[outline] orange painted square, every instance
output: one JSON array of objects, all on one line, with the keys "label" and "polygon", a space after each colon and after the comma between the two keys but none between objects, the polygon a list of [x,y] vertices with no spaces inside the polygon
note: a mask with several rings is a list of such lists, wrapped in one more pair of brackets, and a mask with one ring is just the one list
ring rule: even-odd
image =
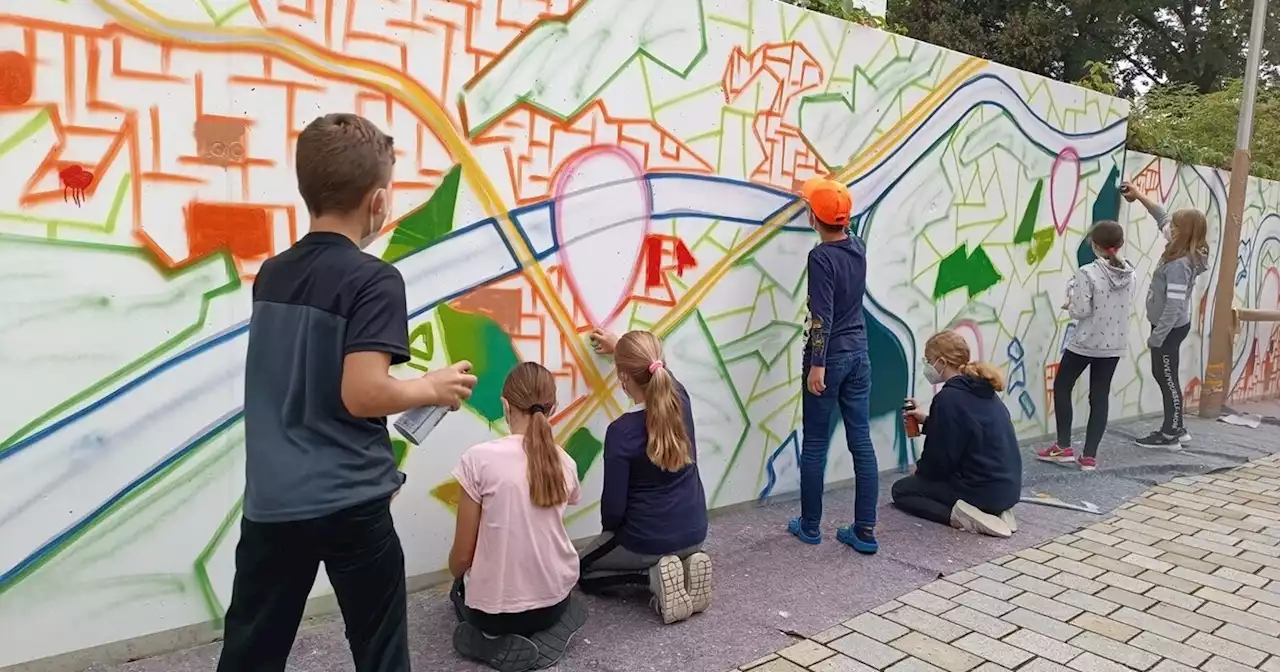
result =
[{"label": "orange painted square", "polygon": [[272,224],[270,214],[266,208],[254,205],[192,202],[186,210],[186,224],[191,258],[198,259],[223,249],[229,250],[234,257],[242,259],[266,258],[272,251]]}]

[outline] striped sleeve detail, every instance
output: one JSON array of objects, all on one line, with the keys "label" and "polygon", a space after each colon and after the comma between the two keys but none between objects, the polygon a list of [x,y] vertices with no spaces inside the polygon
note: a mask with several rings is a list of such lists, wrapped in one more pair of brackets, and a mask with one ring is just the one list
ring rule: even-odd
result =
[{"label": "striped sleeve detail", "polygon": [[1170,283],[1167,286],[1167,295],[1169,299],[1181,301],[1187,298],[1188,284]]}]

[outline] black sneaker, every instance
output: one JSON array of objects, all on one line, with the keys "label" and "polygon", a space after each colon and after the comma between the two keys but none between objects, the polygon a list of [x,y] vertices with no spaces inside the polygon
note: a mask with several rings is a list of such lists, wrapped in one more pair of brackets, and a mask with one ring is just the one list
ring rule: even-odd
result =
[{"label": "black sneaker", "polygon": [[1136,444],[1143,447],[1162,448],[1166,448],[1172,450],[1181,450],[1181,444],[1179,437],[1167,435],[1160,431],[1154,431],[1147,436],[1137,439]]},{"label": "black sneaker", "polygon": [[463,622],[456,626],[453,638],[454,649],[464,657],[481,662],[499,672],[524,672],[534,669],[539,659],[539,647],[528,638],[516,635],[488,636],[469,623]]}]

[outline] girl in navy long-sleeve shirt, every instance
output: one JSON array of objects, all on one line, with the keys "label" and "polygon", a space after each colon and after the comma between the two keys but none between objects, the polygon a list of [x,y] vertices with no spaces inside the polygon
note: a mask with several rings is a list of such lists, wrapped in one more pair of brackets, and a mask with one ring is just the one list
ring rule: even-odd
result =
[{"label": "girl in navy long-sleeve shirt", "polygon": [[654,595],[654,606],[666,623],[682,620],[709,607],[711,592],[711,561],[701,550],[707,534],[707,506],[696,462],[697,456],[691,405],[686,390],[665,367],[660,339],[648,332],[636,331],[620,337],[598,329],[592,334],[598,353],[614,355],[620,384],[637,406],[609,424],[604,441],[604,486],[600,504],[603,533],[582,553],[581,586],[590,592],[611,586],[648,583]]}]

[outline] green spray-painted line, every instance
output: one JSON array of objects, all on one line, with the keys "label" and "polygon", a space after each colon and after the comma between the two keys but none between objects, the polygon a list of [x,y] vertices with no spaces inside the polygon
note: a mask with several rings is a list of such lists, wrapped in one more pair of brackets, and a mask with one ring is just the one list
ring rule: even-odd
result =
[{"label": "green spray-painted line", "polygon": [[[576,108],[562,115],[549,107],[538,102],[529,94],[516,95],[510,103],[468,130],[467,135],[473,139],[481,135],[500,119],[521,103],[543,112],[561,121],[565,121],[575,117],[597,100],[601,92],[605,90],[626,71],[631,64],[639,59],[645,59],[685,81],[708,53],[704,10],[701,0],[684,0],[688,2],[696,2],[698,6],[700,48],[683,71],[667,64],[663,59],[641,46],[616,68],[596,90],[583,95]],[[574,20],[557,17],[542,19],[525,32],[525,36],[535,36],[544,25],[558,24],[567,28]],[[519,40],[503,55],[503,59],[512,58],[521,53]],[[459,102],[465,104],[467,89],[459,94]]]},{"label": "green spray-painted line", "polygon": [[250,2],[245,2],[233,7],[220,15],[214,9],[207,0],[198,0],[202,8],[213,23],[214,27],[220,27],[229,21],[238,14],[250,8]]},{"label": "green spray-painted line", "polygon": [[25,123],[7,138],[0,142],[0,158],[24,142],[50,122],[51,118],[48,108],[44,108]]},{"label": "green spray-painted line", "polygon": [[[220,463],[234,456],[238,448],[242,448],[244,442],[227,440],[218,452],[210,456],[207,451],[201,451],[200,455],[205,462],[194,466],[186,473],[176,478],[166,480],[152,493],[148,501],[139,503],[140,510],[157,505],[178,490],[186,487],[207,474],[209,470],[216,468]],[[160,522],[156,521],[133,531],[120,542],[109,544],[90,554],[82,554],[77,557],[90,564],[114,555],[122,547],[129,545],[143,532],[148,532]],[[130,518],[101,516],[87,525],[96,535],[110,535],[131,522]],[[189,464],[184,461],[183,467]],[[171,471],[176,474],[178,469]],[[234,425],[227,430],[234,429]]]},{"label": "green spray-painted line", "polygon": [[[216,257],[221,258],[230,279],[227,283],[204,293],[197,317],[194,323],[180,330],[177,334],[81,391],[59,403],[21,427],[15,432],[0,442],[0,455],[6,454],[20,440],[49,421],[95,396],[146,366],[169,351],[181,345],[205,326],[212,300],[235,291],[240,287],[240,280],[232,259],[228,254],[220,253]],[[167,269],[160,265],[147,253],[139,249],[80,242],[36,240],[0,234],[0,242],[13,242],[37,245],[47,244],[88,249],[131,253],[150,262],[170,278],[180,276],[189,266],[180,271]]]},{"label": "green spray-painted line", "polygon": [[[100,514],[95,521],[89,522],[42,557],[0,584],[0,596],[59,556],[87,534],[130,504],[149,492],[198,453],[199,449],[205,445],[216,436],[221,436],[224,432],[219,431],[214,435],[202,437],[190,450],[130,492],[126,494]],[[170,487],[178,487],[185,482],[180,482]],[[233,424],[226,429],[236,426]]]},{"label": "green spray-painted line", "polygon": [[211,618],[215,623],[215,628],[221,629],[225,612],[223,606],[218,598],[208,574],[208,563],[233,525],[240,517],[243,507],[243,496],[241,496],[223,518],[214,535],[205,546],[195,560],[194,568],[200,589]]},{"label": "green spray-painted line", "polygon": [[[57,231],[62,228],[70,228],[110,234],[115,232],[120,212],[130,187],[132,179],[132,175],[125,175],[117,189],[110,210],[104,223],[89,222],[85,221],[44,218],[27,215],[23,213],[0,213],[0,220],[46,226],[56,236]],[[113,246],[113,249],[138,249],[122,246]]]},{"label": "green spray-painted line", "polygon": [[[719,498],[721,491],[725,486],[742,451],[750,432],[750,424],[746,406],[742,401],[737,389],[733,384],[728,385],[734,403],[737,407],[743,422],[743,428],[723,473],[713,492],[710,500],[713,506]],[[712,351],[716,368],[720,371],[723,380],[732,380],[725,362],[721,358],[719,350],[714,346],[715,338],[699,311],[693,311],[689,314],[694,318],[697,328],[701,331]],[[667,333],[675,333],[677,326],[673,326]]]}]

